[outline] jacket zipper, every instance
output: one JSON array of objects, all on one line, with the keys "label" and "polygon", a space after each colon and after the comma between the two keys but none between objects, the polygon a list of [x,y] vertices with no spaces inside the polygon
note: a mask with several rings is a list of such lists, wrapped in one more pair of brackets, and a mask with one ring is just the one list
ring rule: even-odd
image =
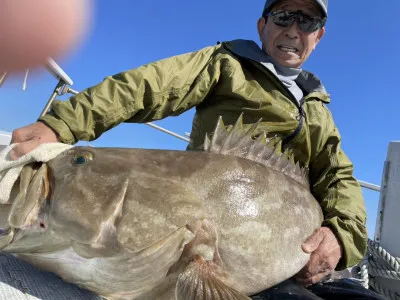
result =
[{"label": "jacket zipper", "polygon": [[299,101],[295,98],[288,88],[283,84],[275,74],[266,67],[259,62],[256,61],[249,58],[244,57],[237,55],[238,56],[245,60],[249,60],[254,62],[258,65],[262,66],[263,70],[265,70],[276,78],[276,80],[281,87],[286,93],[291,102],[295,104],[295,105],[298,109],[299,114],[297,118],[296,118],[299,122],[297,127],[296,128],[293,132],[282,139],[282,149],[285,149],[290,142],[299,134],[302,128],[304,123],[304,119],[306,116],[303,107],[303,105],[305,101],[304,97]]},{"label": "jacket zipper", "polygon": [[251,61],[255,63],[259,66],[261,65],[262,69],[273,75],[276,79],[276,80],[283,90],[286,91],[286,94],[291,101],[298,109],[299,114],[297,118],[299,122],[297,127],[296,128],[293,132],[282,139],[282,150],[284,150],[287,146],[300,132],[303,126],[305,117],[305,113],[303,107],[303,105],[305,101],[304,97],[299,101],[295,98],[288,88],[279,80],[275,74],[266,67],[259,62],[247,57],[244,57],[238,54],[233,52],[229,49],[227,49],[228,51],[232,53],[243,61],[245,62],[247,61]]}]

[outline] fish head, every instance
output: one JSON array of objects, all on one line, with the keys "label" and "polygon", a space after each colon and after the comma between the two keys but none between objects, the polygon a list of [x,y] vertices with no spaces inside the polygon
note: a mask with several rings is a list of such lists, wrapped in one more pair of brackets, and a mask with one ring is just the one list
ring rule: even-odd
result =
[{"label": "fish head", "polygon": [[24,166],[19,177],[13,186],[8,202],[5,204],[0,205],[0,248],[4,251],[16,253],[23,253],[31,251],[36,251],[40,252],[43,247],[50,250],[54,250],[63,246],[64,242],[60,239],[52,235],[48,228],[48,220],[50,205],[50,174],[46,163],[31,163]]},{"label": "fish head", "polygon": [[22,171],[19,178],[15,184],[10,197],[9,203],[0,207],[0,216],[4,215],[0,235],[0,248],[15,253],[34,251],[53,251],[68,247],[75,243],[94,244],[99,238],[100,231],[104,232],[105,215],[111,223],[115,223],[121,213],[122,207],[118,206],[122,201],[126,192],[130,169],[124,149],[81,147],[74,147],[62,153],[46,163],[27,164]]}]

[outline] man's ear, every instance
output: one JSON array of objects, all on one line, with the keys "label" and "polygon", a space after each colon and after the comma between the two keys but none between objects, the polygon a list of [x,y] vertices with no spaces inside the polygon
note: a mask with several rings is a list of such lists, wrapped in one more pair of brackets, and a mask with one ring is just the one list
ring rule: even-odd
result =
[{"label": "man's ear", "polygon": [[257,24],[257,28],[260,39],[261,39],[261,36],[264,29],[266,25],[267,20],[263,17],[262,17],[258,19]]},{"label": "man's ear", "polygon": [[315,49],[317,45],[320,41],[324,35],[325,33],[325,27],[322,27],[319,31],[316,38],[314,46],[314,50]]}]

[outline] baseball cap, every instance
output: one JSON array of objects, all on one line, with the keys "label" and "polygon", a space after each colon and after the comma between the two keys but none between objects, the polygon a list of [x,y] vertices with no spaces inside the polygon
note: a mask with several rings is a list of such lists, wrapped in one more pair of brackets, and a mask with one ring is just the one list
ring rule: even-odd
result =
[{"label": "baseball cap", "polygon": [[[327,18],[328,14],[328,0],[314,0],[320,7],[324,15],[323,17]],[[278,0],[266,0],[263,12],[263,14],[271,9],[273,5],[280,1]]]}]

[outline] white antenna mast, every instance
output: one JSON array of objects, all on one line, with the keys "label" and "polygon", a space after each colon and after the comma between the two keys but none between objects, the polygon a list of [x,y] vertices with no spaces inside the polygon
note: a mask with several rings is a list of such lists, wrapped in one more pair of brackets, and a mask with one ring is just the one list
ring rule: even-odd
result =
[{"label": "white antenna mast", "polygon": [[29,72],[29,69],[27,69],[25,73],[23,84],[22,89],[24,91],[26,91],[27,85],[27,80]]},{"label": "white antenna mast", "polygon": [[4,72],[0,77],[0,88],[2,86],[5,81],[7,77],[7,72]]}]

